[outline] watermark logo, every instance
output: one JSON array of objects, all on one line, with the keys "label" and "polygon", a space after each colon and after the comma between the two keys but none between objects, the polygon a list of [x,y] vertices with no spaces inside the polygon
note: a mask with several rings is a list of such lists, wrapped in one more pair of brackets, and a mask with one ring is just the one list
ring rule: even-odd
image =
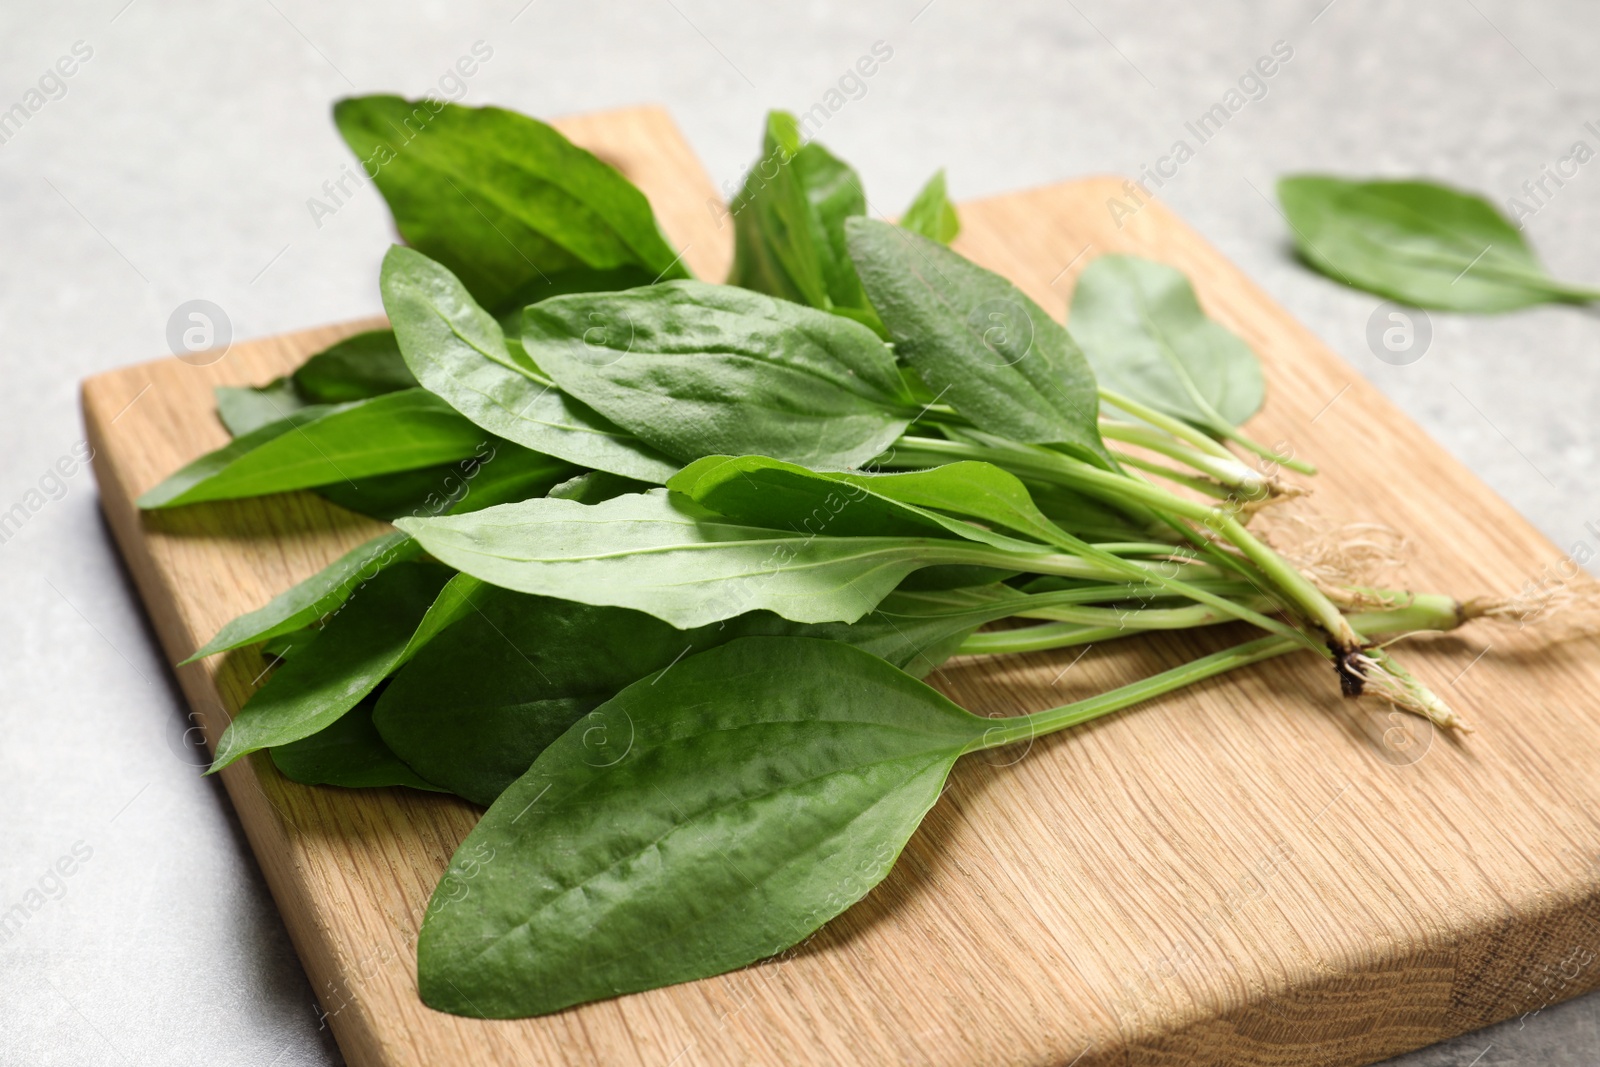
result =
[{"label": "watermark logo", "polygon": [[1372,354],[1381,361],[1392,366],[1405,366],[1416,363],[1425,355],[1431,344],[1432,335],[1431,320],[1423,310],[1389,301],[1378,305],[1369,316],[1366,328],[1367,345]]},{"label": "watermark logo", "polygon": [[631,751],[635,738],[635,727],[631,716],[622,708],[608,704],[590,712],[582,721],[581,742],[584,750],[582,760],[590,766],[600,768],[610,767],[622,761]]},{"label": "watermark logo", "polygon": [[377,177],[382,168],[398,157],[398,152],[423,132],[434,116],[443,111],[448,104],[460,102],[468,94],[468,81],[494,56],[494,48],[480,39],[437,79],[437,88],[428,91],[413,111],[396,126],[391,125],[393,136],[378,142],[369,155],[361,159],[356,169],[346,162],[335,177],[323,181],[318,194],[307,198],[306,207],[316,229],[321,229],[326,219],[339,213],[359,191]]},{"label": "watermark logo", "polygon": [[611,308],[603,308],[588,312],[582,324],[584,328],[581,337],[584,347],[575,353],[584,363],[597,368],[612,366],[630,353],[635,337],[635,327],[632,319],[626,312]]},{"label": "watermark logo", "polygon": [[183,362],[196,367],[212,365],[224,358],[231,346],[232,334],[231,321],[225,311],[214,302],[203,299],[192,299],[177,306],[170,315],[166,327],[166,337],[170,351]]},{"label": "watermark logo", "polygon": [[63,899],[68,891],[68,882],[94,854],[94,848],[84,841],[80,840],[73,843],[68,852],[62,855],[8,908],[0,913],[0,946],[9,942],[41,911],[51,902]]},{"label": "watermark logo", "polygon": [[967,327],[980,340],[982,349],[978,356],[987,364],[999,367],[1015,365],[1028,355],[1032,348],[1034,339],[1034,324],[1026,308],[1018,301],[1002,297],[997,297],[980,302],[967,315]]},{"label": "watermark logo", "polygon": [[25,90],[17,101],[8,106],[0,105],[0,144],[8,143],[19,134],[29,120],[49,104],[65,97],[69,90],[68,81],[94,56],[94,48],[82,40],[73,43],[69,53],[61,56],[37,78],[36,85]]},{"label": "watermark logo", "polygon": [[1270,47],[1270,53],[1261,55],[1218,100],[1191,121],[1185,122],[1182,136],[1174,140],[1167,153],[1142,166],[1136,179],[1124,182],[1121,195],[1107,198],[1106,205],[1111,222],[1120,230],[1128,218],[1137,214],[1154,196],[1152,188],[1159,189],[1179,175],[1182,168],[1196,156],[1201,148],[1217,136],[1231,119],[1250,104],[1265,99],[1270,90],[1269,81],[1295,56],[1294,47],[1284,40],[1278,40]]}]

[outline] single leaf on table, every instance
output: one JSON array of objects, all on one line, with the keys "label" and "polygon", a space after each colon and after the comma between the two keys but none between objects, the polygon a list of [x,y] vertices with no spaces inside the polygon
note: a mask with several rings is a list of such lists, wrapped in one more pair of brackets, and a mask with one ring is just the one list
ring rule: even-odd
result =
[{"label": "single leaf on table", "polygon": [[886,223],[853,218],[846,224],[849,244],[860,278],[902,361],[914,368],[939,398],[982,429],[1021,442],[1061,445],[1093,463],[1112,465],[1098,432],[1098,395],[1094,374],[1067,330],[1009,281],[975,264],[933,240]]},{"label": "single leaf on table", "polygon": [[359,485],[357,479],[472,457],[485,438],[481,430],[427,390],[412,389],[347,404],[310,406],[293,413],[289,417],[246,434],[183,467],[139,498],[139,506],[146,509],[253,496],[342,482]]},{"label": "single leaf on table", "polygon": [[1280,179],[1277,191],[1300,254],[1311,266],[1335,280],[1403,303],[1428,308],[1473,312],[1505,311],[1552,301],[1588,301],[1600,299],[1600,291],[1561,283],[1548,275],[1516,227],[1483,197],[1428,181],[1358,181],[1308,173]]},{"label": "single leaf on table", "polygon": [[747,638],[685,659],[658,675],[638,681],[573,725],[498,799],[463,843],[430,901],[418,943],[418,976],[422,999],[437,1010],[494,1019],[543,1014],[578,1003],[719,974],[785,950],[852,905],[882,880],[936,799],[956,758],[981,743],[994,722],[970,714],[880,659],[835,642],[790,638]]},{"label": "single leaf on table", "polygon": [[916,413],[889,348],[868,328],[850,320],[740,288],[684,280],[620,293],[578,295],[548,300],[526,309],[522,337],[524,351],[565,392],[662,452],[684,463],[709,454],[765,454],[810,465],[857,466],[880,453],[896,440]]},{"label": "single leaf on table", "polygon": [[903,577],[920,568],[946,564],[1002,566],[1017,559],[1016,553],[949,536],[831,536],[771,529],[727,520],[682,496],[659,490],[588,505],[550,497],[505,505],[462,516],[398,519],[396,525],[416,538],[431,555],[457,569],[504,588],[591,604],[635,608],[685,629],[718,621],[763,608],[798,622],[853,622],[872,609]]},{"label": "single leaf on table", "polygon": [[395,675],[381,695],[374,718],[379,734],[398,757],[433,782],[477,803],[488,805],[527,768],[543,749],[576,721],[629,684],[686,656],[746,636],[807,636],[851,643],[920,678],[952,655],[963,640],[985,622],[1012,615],[1021,593],[943,603],[894,593],[874,612],[853,623],[800,624],[761,610],[692,630],[681,630],[651,616],[624,608],[590,606],[485,587],[473,597],[474,609],[435,638]]},{"label": "single leaf on table", "polygon": [[413,250],[395,246],[385,256],[381,278],[383,300],[408,367],[422,384],[482,429],[534,451],[634,479],[659,484],[680,466],[561,391],[525,354],[510,352],[498,321],[475,302],[457,278],[442,265]]},{"label": "single leaf on table", "polygon": [[354,591],[393,564],[415,559],[423,550],[407,533],[391,532],[371,540],[345,554],[322,570],[275,597],[264,606],[227,622],[205,645],[179,664],[184,665],[211,655],[263,641],[300,630],[324,617],[344,603]]},{"label": "single leaf on table", "polygon": [[334,121],[389,205],[404,241],[457,274],[479,303],[495,312],[510,310],[554,292],[597,287],[625,287],[689,275],[662,234],[646,197],[613,167],[575,145],[551,126],[517,113],[493,107],[471,108],[432,99],[408,101],[395,96],[378,95],[343,99],[334,108]]},{"label": "single leaf on table", "polygon": [[927,182],[898,221],[899,226],[946,245],[950,244],[960,232],[960,221],[955,208],[947,197],[945,173],[941,167]]},{"label": "single leaf on table", "polygon": [[1107,254],[1092,260],[1080,276],[1073,293],[1067,328],[1088,359],[1099,385],[1217,436],[1227,436],[1261,409],[1266,387],[1258,358],[1243,340],[1205,314],[1186,275],[1172,267],[1136,256]]},{"label": "single leaf on table", "polygon": [[445,791],[420,776],[385,744],[373,724],[374,697],[368,696],[349,712],[317,733],[269,750],[275,766],[289,779],[304,784],[360,788],[403,786],[430,791]]},{"label": "single leaf on table", "polygon": [[479,587],[476,580],[431,563],[411,562],[385,569],[368,582],[323,626],[309,646],[285,661],[246,703],[219,740],[211,774],[253,751],[287,744],[322,731],[354,707],[438,633],[470,609],[470,594]]}]

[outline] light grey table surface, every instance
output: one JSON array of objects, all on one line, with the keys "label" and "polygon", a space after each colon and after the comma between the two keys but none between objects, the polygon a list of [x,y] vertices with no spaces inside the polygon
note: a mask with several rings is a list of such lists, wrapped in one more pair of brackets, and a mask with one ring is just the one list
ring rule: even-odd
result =
[{"label": "light grey table surface", "polygon": [[[1600,91],[1591,56],[1600,22],[1592,4],[1488,0],[1130,3],[1090,0],[989,4],[950,0],[773,5],[681,0],[565,5],[548,0],[325,4],[302,0],[98,0],[44,5],[7,4],[0,16],[0,104],[42,102],[0,150],[0,512],[40,488],[50,498],[0,550],[0,914],[43,888],[45,902],[0,940],[0,1063],[13,1064],[198,1064],[258,1067],[338,1063],[308,985],[222,790],[199,776],[181,701],[100,517],[91,474],[49,475],[81,439],[76,383],[89,374],[165,354],[168,315],[190,298],[215,301],[241,340],[380,312],[375,271],[391,237],[384,208],[370,188],[318,221],[306,203],[348,160],[327,116],[332,99],[358,91],[425,92],[480,40],[493,54],[466,83],[466,103],[495,102],[545,116],[653,101],[668,105],[716,180],[731,183],[753,156],[765,108],[809,109],[878,40],[894,55],[827,123],[820,138],[862,170],[875,204],[892,212],[941,164],[958,199],[1150,164],[1279,40],[1293,57],[1160,192],[1169,204],[1560,545],[1599,540],[1584,524],[1599,517],[1600,318],[1564,306],[1487,318],[1434,314],[1431,349],[1407,367],[1379,362],[1364,339],[1377,299],[1337,287],[1291,263],[1270,190],[1277,175],[1299,169],[1444,177],[1505,202],[1583,141],[1600,150]],[[1600,1060],[1600,1000],[1591,997],[1396,1060],[1411,1067],[1592,1064]],[[1526,230],[1556,275],[1600,282],[1600,162],[1590,162],[1536,208]],[[36,99],[26,95],[74,47],[89,56]],[[78,849],[70,878],[48,872]]]}]

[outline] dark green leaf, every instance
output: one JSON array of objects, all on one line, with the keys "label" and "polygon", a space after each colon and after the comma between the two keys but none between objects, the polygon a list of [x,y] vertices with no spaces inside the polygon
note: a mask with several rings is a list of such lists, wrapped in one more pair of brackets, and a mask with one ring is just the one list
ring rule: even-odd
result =
[{"label": "dark green leaf", "polygon": [[844,229],[846,219],[866,215],[867,206],[861,180],[852,168],[815,141],[802,145],[794,155],[792,164],[796,178],[810,209],[812,239],[819,252],[819,263],[829,306],[835,308],[866,308],[866,298],[848,253]]},{"label": "dark green leaf", "polygon": [[387,201],[404,240],[455,273],[479,302],[494,311],[509,310],[554,290],[569,291],[580,285],[646,284],[656,279],[688,276],[678,257],[661,234],[646,197],[621,174],[544,123],[500,108],[469,108],[427,99],[416,101],[381,95],[344,99],[334,109],[335,123]]},{"label": "dark green leaf", "polygon": [[301,396],[314,403],[338,403],[373,397],[418,386],[418,382],[405,363],[392,330],[374,330],[353,335],[312,356],[291,376]]},{"label": "dark green leaf", "polygon": [[523,354],[508,351],[502,330],[493,317],[476,304],[457,279],[441,265],[410,249],[392,247],[384,260],[381,283],[384,302],[408,366],[422,384],[483,429],[530,449],[589,467],[648,482],[661,483],[679,466],[563,393]]},{"label": "dark green leaf", "polygon": [[1016,555],[990,546],[948,537],[832,536],[782,531],[728,521],[683,497],[659,490],[589,505],[549,498],[504,505],[465,516],[398,519],[397,525],[415,536],[436,559],[503,588],[592,604],[635,608],[684,628],[716,622],[751,610],[766,609],[797,622],[852,622],[871,610],[904,576],[919,568],[944,564],[1004,565]]},{"label": "dark green leaf", "polygon": [[479,586],[476,580],[431,563],[409,563],[388,568],[366,583],[320,630],[309,646],[284,662],[242,708],[218,742],[212,773],[250,752],[286,744],[320,732],[350,710],[445,627],[470,609],[469,595]]},{"label": "dark green leaf", "polygon": [[169,507],[205,501],[240,498],[343,482],[358,486],[360,478],[472,457],[484,440],[483,432],[425,389],[412,389],[347,404],[311,406],[241,437],[185,466],[139,498],[141,508]]},{"label": "dark green leaf", "polygon": [[832,253],[792,163],[801,150],[800,135],[792,114],[776,111],[768,114],[760,158],[751,169],[740,193],[729,207],[735,222],[735,256],[728,283],[824,310],[831,304],[823,259]]},{"label": "dark green leaf", "polygon": [[551,488],[546,495],[553,498],[570,500],[585,504],[595,504],[623,495],[648,491],[653,486],[602,471],[591,471],[573,477]]},{"label": "dark green leaf", "polygon": [[261,642],[259,651],[263,659],[270,662],[285,660],[310,643],[317,631],[316,626],[308,626],[275,635]]},{"label": "dark green leaf", "polygon": [[1098,398],[1095,377],[1067,331],[1010,282],[929,239],[872,219],[852,219],[846,224],[851,253],[870,300],[886,326],[900,358],[914,368],[936,394],[979,427],[1020,442],[1061,444],[1090,461],[1110,464],[1097,430]]},{"label": "dark green leaf", "polygon": [[[1012,522],[1032,521],[1030,533],[1045,532],[1058,539],[1061,533],[1033,509],[1021,484],[1004,472],[979,462],[904,474],[870,475],[817,471],[761,456],[714,456],[692,463],[669,481],[669,487],[730,520],[815,535],[826,534],[833,537],[954,536],[1025,554],[1047,551],[1041,544],[1020,541],[920,505],[922,500],[938,500],[938,506],[993,523],[993,513],[1003,514]],[[964,511],[967,504],[978,510]]]},{"label": "dark green leaf", "polygon": [[962,461],[926,470],[883,474],[832,473],[829,477],[855,484],[879,496],[1008,529],[1045,544],[1060,545],[1065,532],[1043,514],[1035,504],[1026,486],[1015,476],[987,462]]},{"label": "dark green leaf", "polygon": [[882,452],[902,433],[914,414],[891,352],[871,330],[849,320],[739,288],[682,281],[620,293],[559,297],[526,309],[523,349],[562,389],[659,450],[685,463],[709,454],[764,454],[811,465],[855,466]]},{"label": "dark green leaf", "polygon": [[1431,308],[1480,312],[1503,311],[1556,300],[1586,301],[1600,298],[1595,290],[1565,285],[1549,277],[1517,229],[1484,198],[1429,181],[1354,181],[1322,175],[1301,175],[1281,179],[1277,190],[1301,256],[1315,268],[1337,281],[1404,303]]},{"label": "dark green leaf", "polygon": [[317,621],[343,604],[355,590],[392,564],[412,559],[421,554],[421,547],[406,533],[392,532],[371,540],[347,553],[321,571],[276,597],[263,607],[234,619],[221,628],[206,644],[179,665],[187,664],[214,654],[256,643],[299,630]]},{"label": "dark green leaf", "polygon": [[386,521],[405,515],[459,514],[544,494],[556,485],[572,477],[578,469],[570,464],[498,439],[482,440],[475,455],[454,463],[362,479],[357,489],[343,483],[320,487],[319,494],[342,506]]},{"label": "dark green leaf", "polygon": [[792,114],[775,110],[768,115],[761,157],[752,168],[730,209],[735,219],[735,261],[728,283],[848,317],[881,333],[883,327],[867,302],[846,245],[844,226],[847,219],[864,215],[867,207],[862,184],[854,169],[816,142],[801,143],[801,132]]},{"label": "dark green leaf", "polygon": [[808,636],[842,641],[864,649],[919,678],[943,662],[978,625],[1013,613],[1012,603],[996,599],[955,603],[926,602],[896,594],[855,624],[794,624],[768,612],[752,612],[721,623],[684,631],[643,613],[622,608],[589,606],[486,587],[473,597],[475,609],[439,635],[394,677],[382,694],[375,718],[379,732],[401,759],[431,780],[470,800],[487,805],[528,768],[538,754],[573,723],[628,684],[685,656],[745,636]]},{"label": "dark green leaf", "polygon": [[941,169],[930,178],[898,221],[900,226],[946,245],[950,244],[960,232],[960,222],[955,208],[946,195],[945,171]]},{"label": "dark green leaf", "polygon": [[420,776],[390,750],[373,725],[374,697],[368,696],[349,712],[316,734],[270,749],[270,754],[278,770],[291,780],[305,784],[338,786],[348,788],[366,788],[402,786],[432,791],[443,791]]},{"label": "dark green leaf", "polygon": [[992,726],[875,657],[837,643],[793,638],[751,638],[687,658],[658,675],[635,683],[568,729],[491,808],[463,843],[430,903],[419,940],[419,986],[424,1001],[442,1011],[496,1018],[548,1013],[570,1005],[726,972],[792,946],[861,898],[887,874],[908,839],[938,798],[951,765]]},{"label": "dark green leaf", "polygon": [[354,335],[314,355],[293,374],[259,387],[217,387],[215,391],[219,416],[232,435],[240,436],[282,419],[300,409],[315,404],[348,403],[414,387],[418,384],[404,363],[391,331],[381,330]]},{"label": "dark green leaf", "polygon": [[1216,435],[1225,435],[1257,413],[1265,398],[1265,385],[1257,356],[1242,339],[1204,314],[1186,275],[1170,266],[1136,256],[1107,254],[1094,259],[1077,280],[1067,327],[1086,355],[1100,385]]}]

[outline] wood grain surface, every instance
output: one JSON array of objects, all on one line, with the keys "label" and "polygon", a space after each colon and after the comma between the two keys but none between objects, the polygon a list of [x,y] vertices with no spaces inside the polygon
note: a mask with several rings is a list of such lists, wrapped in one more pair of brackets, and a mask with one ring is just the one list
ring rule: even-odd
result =
[{"label": "wood grain surface", "polygon": [[[461,801],[402,790],[347,791],[290,784],[261,756],[235,764],[222,776],[340,1045],[353,1065],[564,1063],[689,1067],[696,1064],[1361,1064],[1545,1006],[1600,984],[1600,660],[1595,639],[1545,630],[1477,627],[1404,645],[1405,661],[1474,725],[1475,734],[1451,739],[1374,701],[1342,701],[1328,666],[1305,654],[1262,664],[1019,750],[968,756],[891,876],[863,902],[792,952],[734,974],[516,1022],[479,1022],[432,1012],[416,998],[414,948],[421,908],[477,810]],[[1461,595],[1504,592],[1574,573],[1563,555],[1159,203],[1115,225],[1105,205],[1121,183],[1099,178],[964,205],[960,251],[1012,278],[1053,313],[1063,313],[1075,273],[1100,252],[1133,251],[1185,269],[1209,310],[1262,353],[1270,401],[1250,432],[1319,464],[1313,506],[1325,518],[1385,522],[1412,535],[1411,585]],[[131,500],[182,463],[227,440],[213,413],[212,386],[265,382],[363,323],[240,344],[208,366],[168,358],[96,377],[83,384],[84,411],[105,511],[171,661],[182,659],[217,629],[383,528],[304,493],[140,515]],[[1058,705],[1243,638],[1244,630],[1219,629],[948,666],[930,680],[978,713],[1009,714]],[[723,276],[732,236],[714,189],[664,112],[637,108],[559,124],[642,186],[684,257],[703,278]],[[212,743],[264,667],[246,650],[176,672]]]}]

